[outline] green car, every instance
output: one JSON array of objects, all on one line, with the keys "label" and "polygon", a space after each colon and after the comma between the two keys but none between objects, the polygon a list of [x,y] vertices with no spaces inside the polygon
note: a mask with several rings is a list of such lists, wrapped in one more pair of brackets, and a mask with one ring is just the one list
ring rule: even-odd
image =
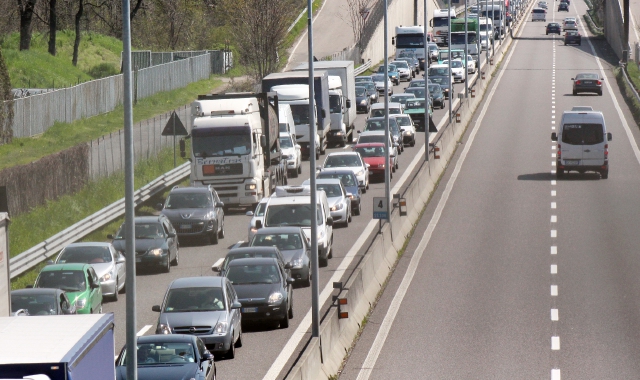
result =
[{"label": "green car", "polygon": [[[417,131],[424,131],[425,125],[425,119],[424,115],[425,111],[425,99],[423,98],[408,99],[405,105],[404,114],[409,115],[413,121],[415,127]],[[432,107],[429,107],[429,112],[430,118],[432,115]],[[432,132],[432,130],[429,131]]]},{"label": "green car", "polygon": [[75,305],[78,314],[102,313],[102,299],[103,299],[100,282],[92,266],[88,264],[76,263],[70,263],[68,264],[53,264],[45,266],[41,271],[37,278],[33,287],[38,288],[57,288],[65,291],[69,301]]}]

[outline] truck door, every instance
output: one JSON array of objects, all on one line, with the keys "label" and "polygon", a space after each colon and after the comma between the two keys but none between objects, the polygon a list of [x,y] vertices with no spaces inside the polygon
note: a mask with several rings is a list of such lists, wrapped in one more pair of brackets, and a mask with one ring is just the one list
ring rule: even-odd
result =
[{"label": "truck door", "polygon": [[599,124],[582,124],[582,132],[583,136],[582,147],[582,155],[583,165],[588,166],[599,166],[604,164],[604,148],[606,143],[603,125]]}]

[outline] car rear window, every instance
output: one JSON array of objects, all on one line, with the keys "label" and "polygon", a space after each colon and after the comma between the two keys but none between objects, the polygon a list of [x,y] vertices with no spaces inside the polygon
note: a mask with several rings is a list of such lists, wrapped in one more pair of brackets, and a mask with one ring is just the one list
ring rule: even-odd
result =
[{"label": "car rear window", "polygon": [[546,13],[544,9],[535,9],[534,8],[533,13]]},{"label": "car rear window", "polygon": [[563,127],[562,137],[561,142],[572,145],[593,145],[601,143],[604,141],[603,124],[565,124]]}]

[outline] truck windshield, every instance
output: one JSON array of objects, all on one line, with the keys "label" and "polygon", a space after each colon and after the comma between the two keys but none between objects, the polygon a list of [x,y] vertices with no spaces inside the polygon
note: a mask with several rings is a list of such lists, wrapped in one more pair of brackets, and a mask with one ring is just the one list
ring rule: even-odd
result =
[{"label": "truck windshield", "polygon": [[482,31],[490,31],[492,30],[492,26],[488,24],[480,24],[479,26],[479,30]]},{"label": "truck windshield", "polygon": [[[309,227],[311,224],[311,208],[310,204],[285,204],[281,205],[272,205],[268,207],[265,218],[265,226],[294,226]],[[317,224],[321,226],[322,220],[320,210],[318,207],[317,212]]]},{"label": "truck windshield", "polygon": [[225,127],[221,128],[210,128],[202,130],[194,129],[192,147],[195,157],[208,157],[217,156],[240,155],[246,155],[251,153],[251,136],[249,128],[242,128]]},{"label": "truck windshield", "polygon": [[494,10],[488,10],[482,11],[481,17],[490,17],[492,16],[494,20],[500,20],[501,18],[500,13],[501,15],[501,11],[498,9]]},{"label": "truck windshield", "polygon": [[424,35],[420,34],[402,34],[396,36],[396,48],[424,48]]},{"label": "truck windshield", "polygon": [[[452,45],[465,44],[465,34],[463,33],[452,33],[451,36],[451,43]],[[468,39],[467,44],[472,44],[476,43],[477,39],[475,33],[468,33]]]},{"label": "truck windshield", "polygon": [[[444,27],[448,26],[449,22],[449,18],[447,17],[434,17],[433,20],[433,27]],[[450,18],[453,20],[454,18],[455,17]]]},{"label": "truck windshield", "polygon": [[292,112],[294,120],[295,125],[309,124],[309,104],[301,104],[299,105],[290,105]]},{"label": "truck windshield", "polygon": [[340,95],[331,95],[329,96],[330,104],[330,113],[341,113],[341,108]]}]

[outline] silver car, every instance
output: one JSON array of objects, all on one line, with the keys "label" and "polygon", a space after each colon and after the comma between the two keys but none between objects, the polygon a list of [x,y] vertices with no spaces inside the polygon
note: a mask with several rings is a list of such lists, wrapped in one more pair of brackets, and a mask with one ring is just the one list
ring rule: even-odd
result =
[{"label": "silver car", "polygon": [[278,248],[282,254],[285,264],[290,264],[290,276],[305,287],[310,286],[310,249],[311,251],[310,242],[301,227],[295,226],[285,226],[281,227],[267,227],[260,229],[249,243],[249,247],[266,246],[274,246]]},{"label": "silver car", "polygon": [[[351,206],[350,197],[344,188],[340,179],[326,178],[324,179],[316,179],[316,186],[318,190],[324,190],[326,194],[328,203],[330,208],[330,213],[335,225],[340,224],[347,228],[352,219]],[[305,180],[302,185],[310,185],[310,180]]]},{"label": "silver car", "polygon": [[84,243],[73,243],[66,246],[60,253],[55,260],[54,264],[75,263],[91,264],[100,280],[102,293],[104,297],[109,297],[116,302],[119,294],[125,287],[126,273],[125,257],[117,251],[111,243],[95,242],[88,242]]},{"label": "silver car", "polygon": [[252,218],[249,223],[248,232],[248,241],[251,241],[252,237],[258,230],[256,227],[256,221],[259,220],[263,223],[264,215],[266,210],[266,206],[269,199],[266,197],[261,200],[256,207],[255,211],[247,211],[246,214],[247,216],[251,216]]}]

